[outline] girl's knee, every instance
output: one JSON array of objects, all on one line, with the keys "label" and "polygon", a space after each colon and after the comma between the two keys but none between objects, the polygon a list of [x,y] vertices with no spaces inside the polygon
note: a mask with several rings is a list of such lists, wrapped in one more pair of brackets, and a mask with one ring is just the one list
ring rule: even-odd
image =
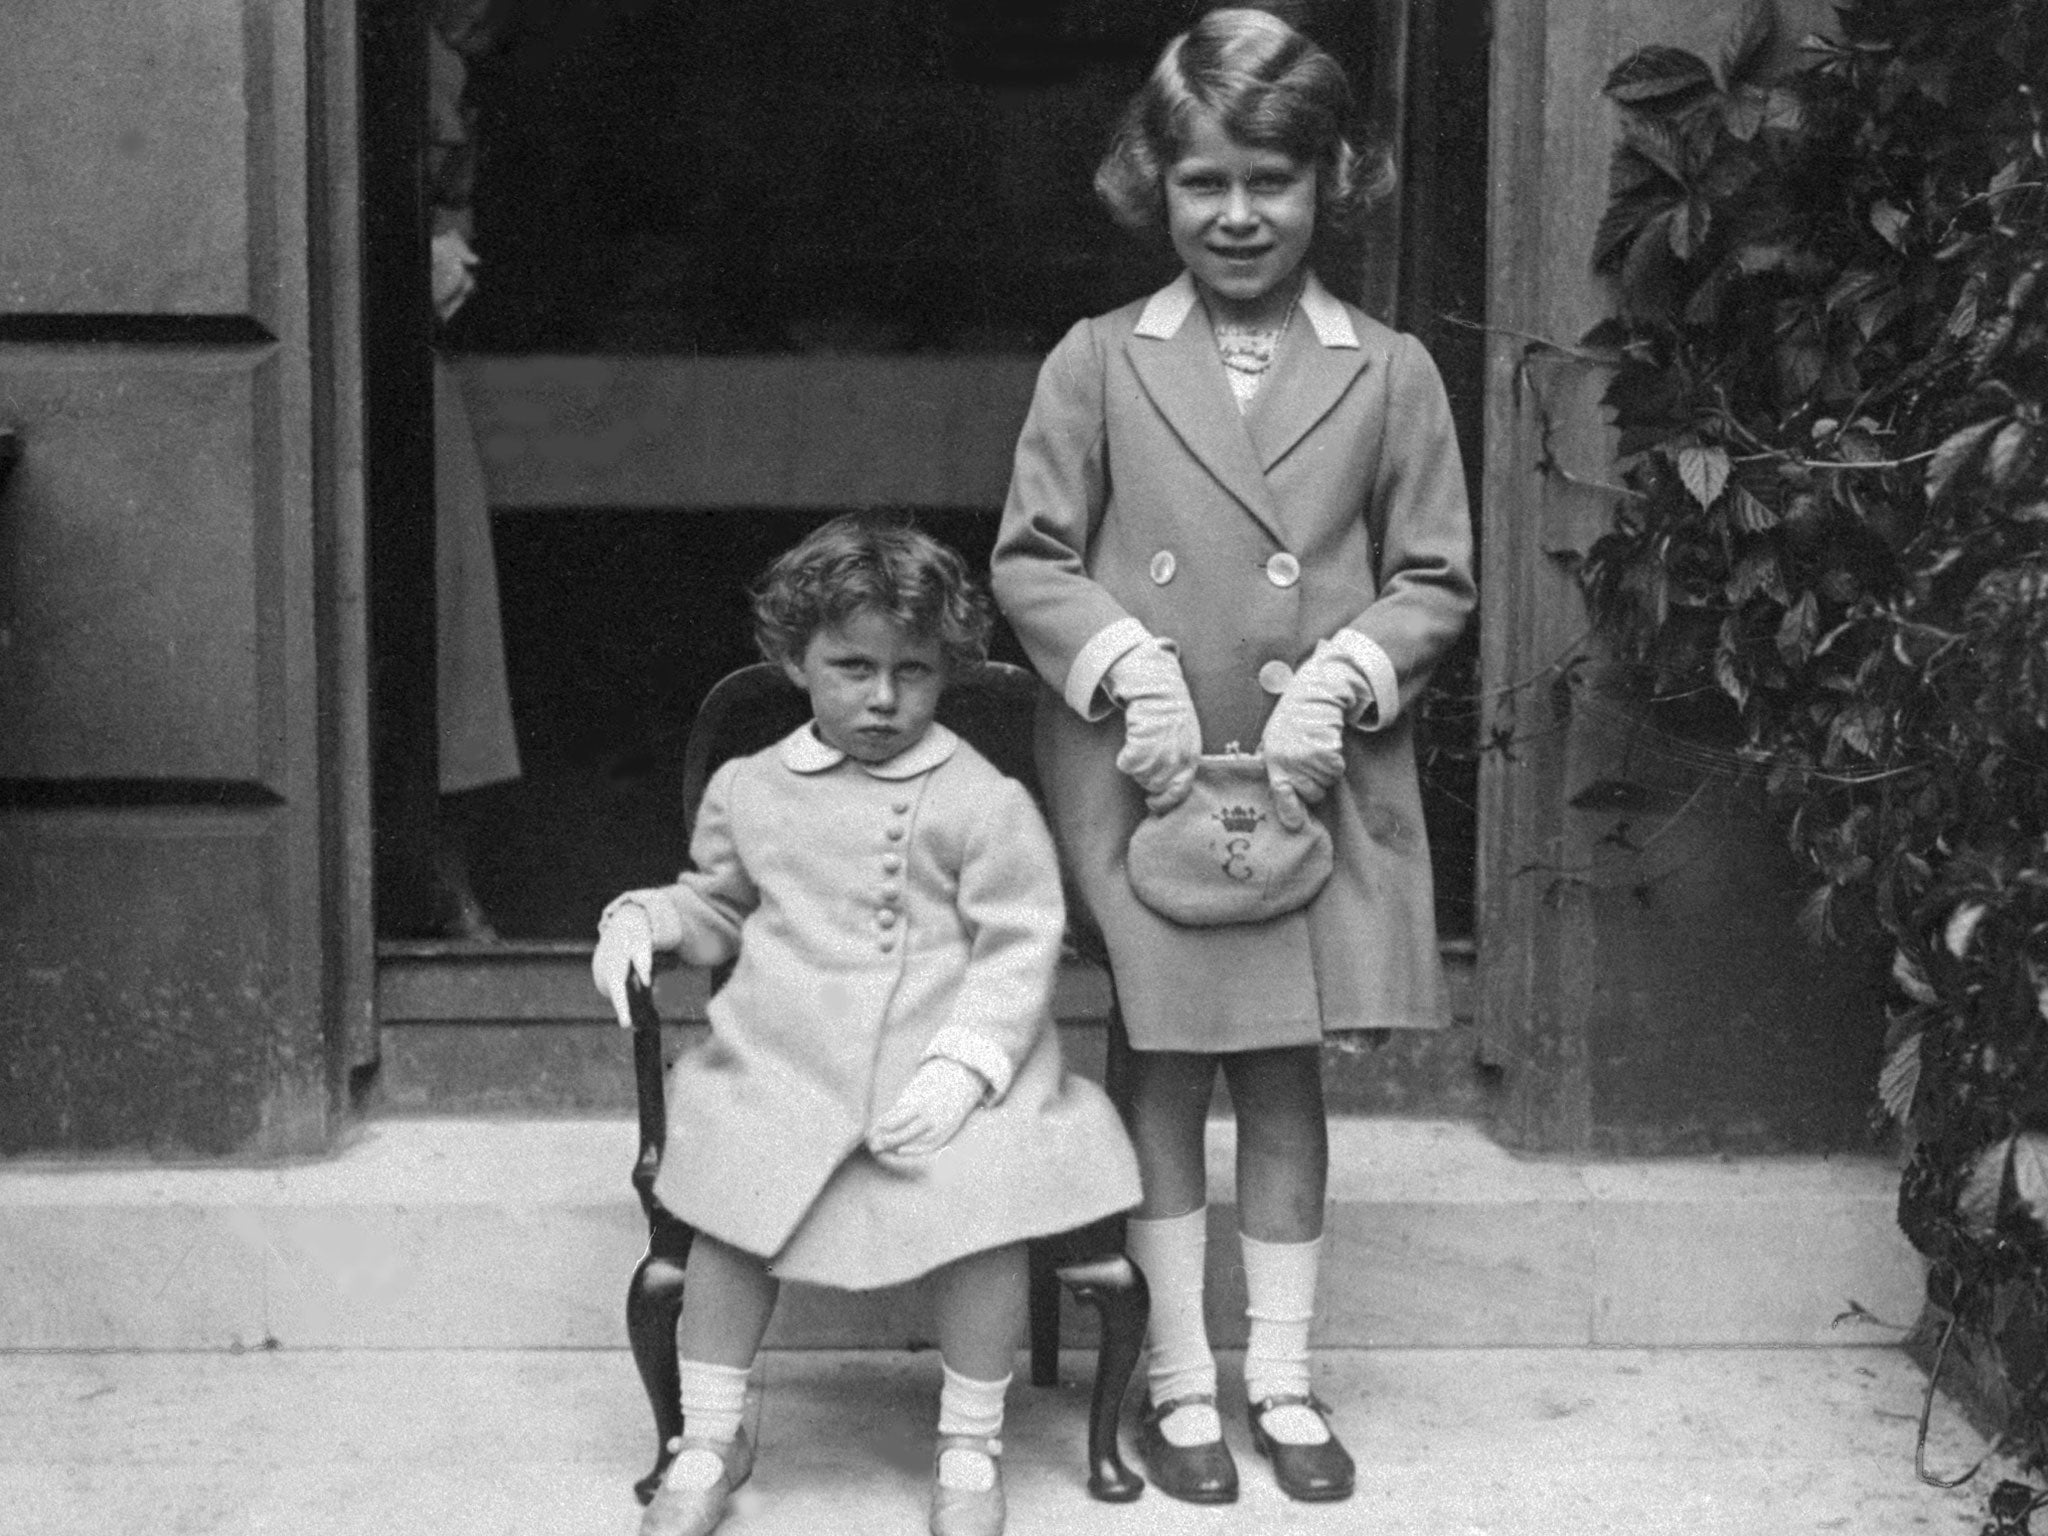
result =
[{"label": "girl's knee", "polygon": [[1321,1087],[1320,1052],[1310,1049],[1249,1053],[1230,1080],[1240,1157],[1247,1162],[1314,1173],[1327,1162],[1327,1124]]},{"label": "girl's knee", "polygon": [[942,1294],[958,1288],[991,1295],[1014,1289],[1021,1294],[1028,1284],[1028,1264],[1027,1247],[1022,1241],[977,1251],[950,1261],[931,1272],[930,1283]]},{"label": "girl's knee", "polygon": [[1167,1106],[1198,1104],[1205,1108],[1213,1087],[1217,1069],[1217,1057],[1208,1054],[1188,1052],[1133,1052],[1131,1056],[1131,1092],[1134,1103]]},{"label": "girl's knee", "polygon": [[1237,1104],[1235,1120],[1238,1145],[1253,1154],[1298,1158],[1320,1158],[1326,1155],[1328,1134],[1326,1117],[1320,1097],[1311,1100],[1287,1096],[1269,1096]]},{"label": "girl's knee", "polygon": [[755,1276],[768,1277],[767,1263],[764,1259],[700,1231],[692,1239],[686,1273],[691,1283],[700,1283],[715,1274],[727,1273],[748,1278]]},{"label": "girl's knee", "polygon": [[1234,1109],[1241,1122],[1253,1116],[1279,1123],[1321,1121],[1324,1114],[1321,1047],[1303,1046],[1246,1052],[1227,1060],[1224,1068]]},{"label": "girl's knee", "polygon": [[1130,1128],[1141,1175],[1143,1202],[1139,1213],[1151,1219],[1181,1215],[1204,1204],[1206,1194],[1206,1108],[1195,1115],[1135,1113]]},{"label": "girl's knee", "polygon": [[933,1270],[928,1280],[941,1356],[952,1369],[977,1380],[992,1380],[1006,1373],[1006,1361],[1022,1341],[1027,1309],[1028,1271],[1025,1244],[1014,1243],[968,1255]]},{"label": "girl's knee", "polygon": [[1321,1179],[1328,1170],[1328,1145],[1323,1122],[1277,1123],[1266,1121],[1240,1122],[1238,1129],[1239,1166],[1278,1177],[1291,1174]]}]

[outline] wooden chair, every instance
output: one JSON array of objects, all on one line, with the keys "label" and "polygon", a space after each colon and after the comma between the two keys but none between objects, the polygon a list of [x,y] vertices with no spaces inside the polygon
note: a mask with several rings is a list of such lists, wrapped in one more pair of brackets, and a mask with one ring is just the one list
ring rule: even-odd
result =
[{"label": "wooden chair", "polygon": [[[1035,1386],[1057,1383],[1061,1286],[1097,1311],[1100,1343],[1088,1430],[1088,1491],[1099,1500],[1122,1503],[1139,1497],[1145,1484],[1121,1459],[1117,1438],[1121,1406],[1143,1339],[1150,1306],[1142,1273],[1124,1256],[1124,1219],[1117,1217],[1029,1245],[1031,1375]],[[630,979],[640,1146],[631,1177],[649,1224],[649,1244],[628,1285],[627,1322],[633,1354],[656,1420],[657,1456],[653,1469],[634,1486],[641,1503],[649,1502],[673,1454],[667,1447],[682,1433],[676,1330],[693,1230],[658,1201],[652,1190],[663,1155],[667,1123],[661,1026],[649,989]],[[711,773],[722,761],[770,746],[809,718],[808,700],[776,667],[760,662],[729,673],[712,688],[698,709],[685,749],[683,792],[685,829],[692,828]],[[1006,772],[1038,793],[1030,741],[1037,688],[1033,675],[1015,666],[991,662],[976,676],[948,686],[938,718]],[[1121,1110],[1127,1101],[1128,1048],[1112,1001],[1105,1086]],[[1079,932],[1072,939],[1083,954],[1103,959],[1099,938]]]}]

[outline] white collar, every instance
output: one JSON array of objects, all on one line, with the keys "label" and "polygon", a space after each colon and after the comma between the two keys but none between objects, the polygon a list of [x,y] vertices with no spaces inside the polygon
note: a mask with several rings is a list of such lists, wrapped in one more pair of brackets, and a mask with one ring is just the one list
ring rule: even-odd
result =
[{"label": "white collar", "polygon": [[[1322,347],[1357,349],[1360,345],[1355,327],[1344,305],[1322,285],[1313,273],[1306,274],[1299,306]],[[1191,273],[1183,271],[1173,282],[1150,297],[1135,326],[1133,334],[1150,339],[1171,340],[1199,301]]]},{"label": "white collar", "polygon": [[797,773],[810,774],[823,773],[850,759],[872,777],[888,780],[908,779],[930,771],[953,756],[961,738],[946,727],[934,722],[916,745],[884,762],[875,764],[861,763],[821,739],[809,721],[781,742],[781,759],[785,767]]}]

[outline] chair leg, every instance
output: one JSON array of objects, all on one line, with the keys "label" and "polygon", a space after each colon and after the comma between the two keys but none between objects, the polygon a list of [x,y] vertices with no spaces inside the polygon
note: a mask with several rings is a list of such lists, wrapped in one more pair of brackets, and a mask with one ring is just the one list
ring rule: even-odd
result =
[{"label": "chair leg", "polygon": [[1030,1376],[1034,1387],[1050,1387],[1058,1384],[1060,1329],[1060,1275],[1053,1252],[1045,1242],[1033,1242],[1028,1249],[1028,1295]]},{"label": "chair leg", "polygon": [[693,1230],[659,1207],[651,1215],[649,1248],[634,1270],[627,1292],[627,1329],[633,1356],[653,1413],[657,1435],[656,1459],[651,1472],[634,1484],[635,1495],[642,1504],[650,1502],[674,1454],[670,1447],[682,1433],[677,1332]]},{"label": "chair leg", "polygon": [[1088,1491],[1093,1498],[1106,1502],[1130,1502],[1141,1496],[1146,1483],[1121,1460],[1118,1439],[1122,1405],[1142,1347],[1149,1316],[1149,1292],[1142,1272],[1119,1251],[1105,1258],[1065,1266],[1058,1276],[1076,1298],[1094,1308],[1100,1320],[1100,1349],[1089,1420],[1088,1449],[1089,1464]]}]

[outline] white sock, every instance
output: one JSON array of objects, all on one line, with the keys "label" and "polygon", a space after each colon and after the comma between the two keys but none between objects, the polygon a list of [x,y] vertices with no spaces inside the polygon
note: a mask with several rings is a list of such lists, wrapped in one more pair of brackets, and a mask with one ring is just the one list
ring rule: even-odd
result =
[{"label": "white sock", "polygon": [[[943,1377],[937,1432],[939,1436],[968,1436],[991,1440],[998,1454],[1004,1419],[1006,1393],[1013,1377],[1007,1374],[999,1380],[983,1381],[962,1375],[942,1363]],[[990,1456],[974,1450],[956,1447],[945,1450],[938,1460],[937,1481],[947,1488],[983,1492],[994,1485],[995,1467]]]},{"label": "white sock", "polygon": [[943,1380],[937,1433],[942,1436],[957,1435],[996,1439],[1001,1433],[1004,1420],[1006,1394],[1013,1378],[1007,1374],[998,1380],[982,1381],[960,1374],[942,1363]]},{"label": "white sock", "polygon": [[[1148,1389],[1155,1405],[1197,1395],[1215,1397],[1217,1369],[1207,1336],[1203,1305],[1205,1272],[1207,1215],[1205,1206],[1181,1216],[1155,1219],[1132,1217],[1127,1220],[1127,1255],[1145,1275],[1152,1300],[1148,1336]],[[1167,1415],[1159,1427],[1165,1440],[1180,1447],[1220,1439],[1220,1419],[1211,1405],[1193,1404]]]},{"label": "white sock", "polygon": [[[1253,1405],[1276,1395],[1306,1396],[1310,1391],[1309,1344],[1319,1266],[1321,1238],[1295,1243],[1268,1243],[1239,1232],[1247,1289],[1248,1336],[1244,1367],[1247,1398]],[[1320,1444],[1329,1437],[1320,1415],[1306,1407],[1286,1407],[1263,1416],[1262,1427],[1272,1438],[1286,1444]]]},{"label": "white sock", "polygon": [[[690,1438],[727,1446],[737,1438],[744,1416],[745,1398],[750,1369],[690,1360],[679,1361],[680,1402],[684,1418],[684,1433]],[[710,1450],[693,1447],[678,1456],[669,1469],[667,1482],[678,1488],[709,1488],[724,1472],[724,1458]]]}]

